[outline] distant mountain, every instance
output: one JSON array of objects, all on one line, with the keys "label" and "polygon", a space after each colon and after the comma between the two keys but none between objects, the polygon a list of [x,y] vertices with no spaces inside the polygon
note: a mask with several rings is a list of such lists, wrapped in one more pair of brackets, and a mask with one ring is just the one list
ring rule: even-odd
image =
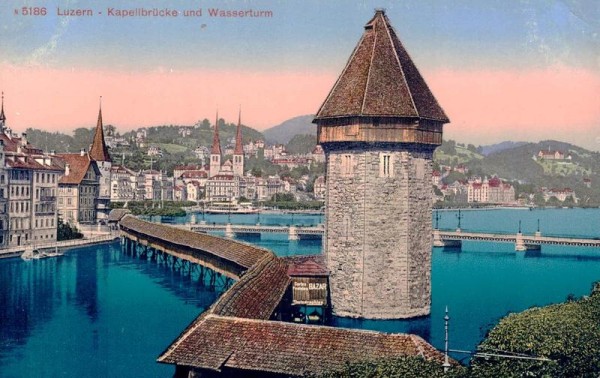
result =
[{"label": "distant mountain", "polygon": [[527,144],[527,142],[519,142],[506,141],[491,145],[482,146],[478,148],[478,152],[483,155],[487,156],[493,153],[498,152],[518,147]]},{"label": "distant mountain", "polygon": [[278,125],[263,131],[263,135],[265,136],[267,142],[273,144],[277,143],[286,144],[296,135],[301,134],[305,134],[316,135],[317,126],[311,122],[313,121],[315,115],[304,115],[289,119]]}]

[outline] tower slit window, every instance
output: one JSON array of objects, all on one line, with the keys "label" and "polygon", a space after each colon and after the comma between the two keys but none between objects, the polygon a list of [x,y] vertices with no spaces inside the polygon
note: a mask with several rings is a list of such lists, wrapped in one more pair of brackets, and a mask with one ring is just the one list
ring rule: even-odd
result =
[{"label": "tower slit window", "polygon": [[393,177],[393,164],[392,155],[388,153],[381,153],[380,156],[380,177]]}]

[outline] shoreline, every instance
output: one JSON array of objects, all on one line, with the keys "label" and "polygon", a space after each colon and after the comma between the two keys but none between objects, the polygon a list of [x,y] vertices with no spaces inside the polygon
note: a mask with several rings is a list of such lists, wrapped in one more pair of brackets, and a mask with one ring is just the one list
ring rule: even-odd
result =
[{"label": "shoreline", "polygon": [[57,250],[61,252],[64,252],[70,249],[87,246],[112,243],[118,239],[120,234],[118,233],[111,233],[109,234],[101,235],[88,238],[68,240],[39,245],[34,247],[32,245],[13,247],[0,250],[0,259],[3,259],[19,257],[28,249],[32,248],[39,251],[46,251]]}]

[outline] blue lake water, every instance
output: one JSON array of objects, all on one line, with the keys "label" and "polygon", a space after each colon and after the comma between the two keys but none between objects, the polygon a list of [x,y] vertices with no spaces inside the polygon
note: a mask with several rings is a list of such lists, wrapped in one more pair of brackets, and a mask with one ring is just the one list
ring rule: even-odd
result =
[{"label": "blue lake water", "polygon": [[[171,376],[174,367],[157,364],[155,359],[197,315],[212,303],[221,294],[163,266],[135,259],[120,252],[119,243],[73,250],[61,257],[32,261],[17,259],[0,260],[0,377],[40,376],[57,377],[84,376],[88,377]],[[523,310],[532,306],[560,302],[570,293],[581,296],[589,293],[592,282],[600,280],[600,249],[570,247],[544,246],[540,252],[514,252],[513,244],[465,243],[462,251],[434,248],[432,268],[432,316],[406,321],[373,321],[336,318],[336,325],[394,332],[418,333],[439,348],[443,347],[443,314],[446,304],[450,311],[450,348],[473,350],[492,325],[508,312]],[[466,230],[517,232],[519,219],[524,232],[535,232],[539,218],[542,233],[600,237],[600,209],[550,209],[546,210],[487,210],[462,212],[461,227]],[[244,240],[269,248],[279,255],[320,253],[320,241],[288,242],[286,235],[274,235],[267,238]],[[232,223],[291,224],[291,215],[261,214],[259,219],[254,215],[232,215]],[[456,211],[440,211],[440,228],[455,228],[457,223]],[[293,224],[311,225],[321,223],[324,217],[317,215],[294,215]],[[206,216],[206,222],[227,223],[227,215]],[[185,219],[162,219],[166,223],[190,221],[189,216]],[[202,215],[195,215],[197,223],[202,220]]]}]

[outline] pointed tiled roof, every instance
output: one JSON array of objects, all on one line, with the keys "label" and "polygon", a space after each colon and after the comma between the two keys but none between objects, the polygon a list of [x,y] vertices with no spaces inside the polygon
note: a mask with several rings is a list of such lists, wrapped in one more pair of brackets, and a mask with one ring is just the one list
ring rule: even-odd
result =
[{"label": "pointed tiled roof", "polygon": [[103,161],[110,162],[112,161],[108,152],[108,149],[105,143],[103,129],[101,108],[100,106],[97,124],[94,137],[93,142],[91,146],[89,154],[91,158],[95,161]]},{"label": "pointed tiled roof", "polygon": [[217,112],[215,125],[214,128],[213,143],[211,149],[211,154],[216,155],[216,154],[221,155],[221,151],[219,135],[218,128],[218,112]]},{"label": "pointed tiled roof", "polygon": [[2,98],[0,114],[0,121],[6,121],[6,117],[5,115],[3,106],[4,102],[4,92],[2,92]]},{"label": "pointed tiled roof", "polygon": [[240,109],[237,128],[236,137],[236,142],[234,151],[234,155],[243,155],[243,144],[242,140],[241,121],[241,109]]},{"label": "pointed tiled roof", "polygon": [[368,22],[361,38],[342,73],[316,115],[315,119],[362,116],[424,118],[444,122],[450,121],[436,100],[401,43],[383,11],[377,10],[374,17]]},{"label": "pointed tiled roof", "polygon": [[67,153],[63,154],[57,154],[58,162],[64,170],[67,163],[69,166],[69,175],[64,175],[59,179],[59,184],[80,184],[85,178],[86,174],[90,167],[92,167],[98,175],[99,172],[97,166],[88,154],[72,153]]}]

